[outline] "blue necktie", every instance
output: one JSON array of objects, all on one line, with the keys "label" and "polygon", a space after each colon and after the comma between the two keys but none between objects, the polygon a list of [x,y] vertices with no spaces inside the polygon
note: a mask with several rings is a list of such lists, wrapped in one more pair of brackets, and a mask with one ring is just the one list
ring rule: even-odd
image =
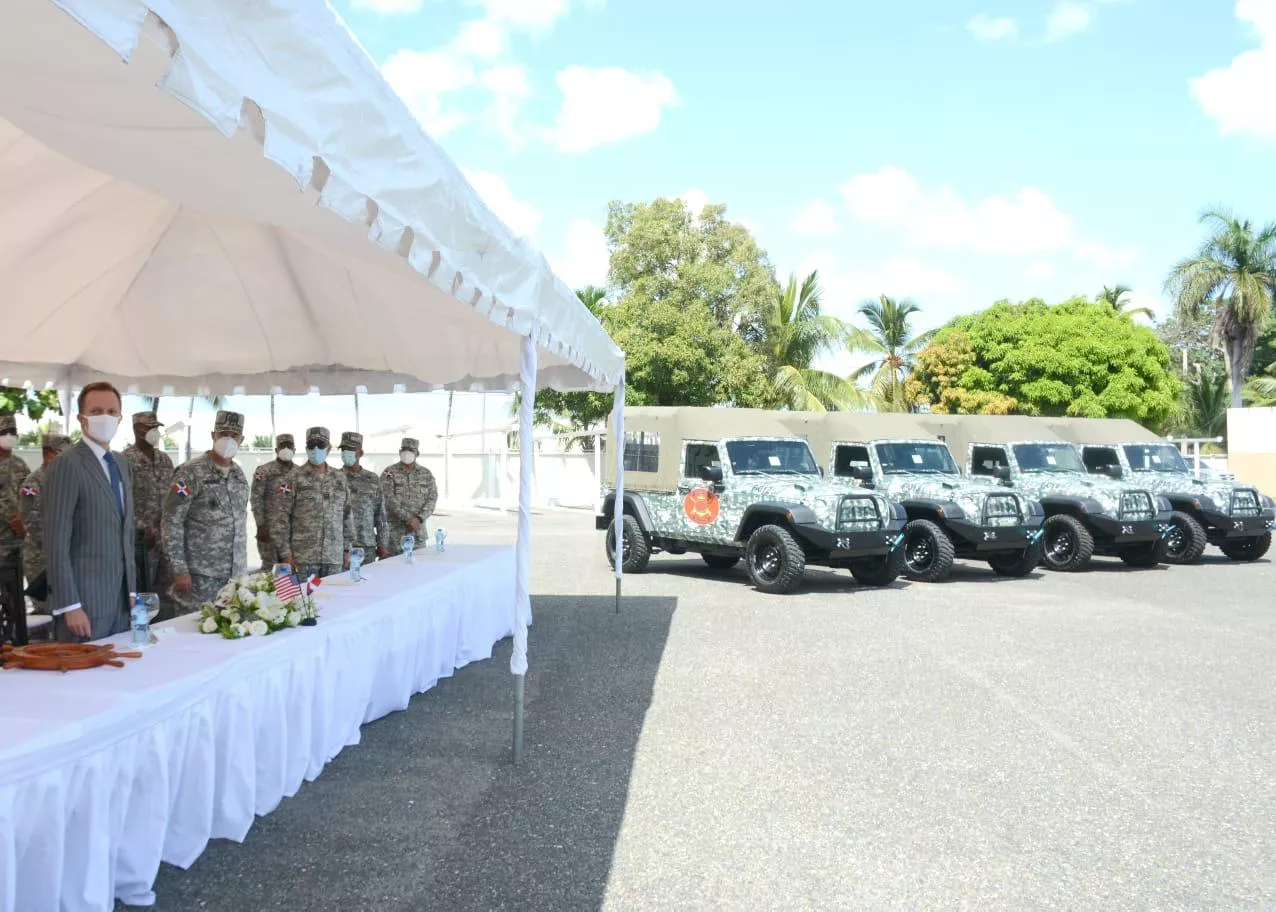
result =
[{"label": "blue necktie", "polygon": [[123,517],[124,511],[124,506],[122,488],[122,479],[114,453],[108,450],[103,457],[108,469],[111,484],[119,512]]}]

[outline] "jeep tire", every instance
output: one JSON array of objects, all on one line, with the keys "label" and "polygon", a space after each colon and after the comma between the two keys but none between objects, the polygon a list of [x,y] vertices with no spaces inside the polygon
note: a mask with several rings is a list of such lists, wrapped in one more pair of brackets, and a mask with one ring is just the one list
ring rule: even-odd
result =
[{"label": "jeep tire", "polygon": [[762,592],[774,594],[784,594],[792,592],[801,584],[805,570],[805,555],[801,546],[786,528],[776,525],[764,525],[755,530],[748,539],[745,555],[747,570],[753,585]]},{"label": "jeep tire", "polygon": [[1208,542],[1206,531],[1195,518],[1186,512],[1176,511],[1171,514],[1170,523],[1173,527],[1166,539],[1166,547],[1165,562],[1172,564],[1193,564],[1199,561],[1204,552]]},{"label": "jeep tire", "polygon": [[932,582],[944,579],[950,574],[954,562],[955,552],[953,543],[945,530],[935,523],[926,519],[917,519],[906,523],[905,538],[902,548],[905,558],[905,575],[911,580],[922,582]]},{"label": "jeep tire", "polygon": [[[623,535],[622,567],[624,573],[639,573],[645,570],[651,557],[651,542],[634,515],[624,514],[622,523]],[[609,565],[615,570],[615,526],[614,521],[609,523],[605,541],[606,551]]]},{"label": "jeep tire", "polygon": [[1045,547],[1044,535],[1039,537],[1021,552],[1005,552],[989,556],[989,565],[997,576],[1020,578],[1027,576],[1040,565],[1043,559]]},{"label": "jeep tire", "polygon": [[709,554],[700,554],[704,562],[710,569],[718,571],[724,571],[732,569],[738,564],[741,559],[739,555]]},{"label": "jeep tire", "polygon": [[1048,569],[1061,572],[1075,572],[1085,568],[1093,555],[1095,545],[1093,536],[1077,518],[1066,514],[1057,514],[1046,519],[1042,539],[1044,544],[1043,563]]},{"label": "jeep tire", "polygon": [[884,556],[856,561],[850,564],[850,571],[855,580],[861,585],[880,588],[891,584],[905,571],[906,563],[902,545]]},{"label": "jeep tire", "polygon": [[1166,562],[1167,538],[1159,538],[1150,542],[1144,542],[1126,546],[1120,553],[1121,560],[1128,566],[1138,568],[1151,568]]},{"label": "jeep tire", "polygon": [[1236,561],[1251,562],[1257,560],[1266,554],[1270,547],[1272,537],[1270,531],[1258,536],[1243,539],[1226,541],[1220,545],[1220,550],[1230,559]]}]

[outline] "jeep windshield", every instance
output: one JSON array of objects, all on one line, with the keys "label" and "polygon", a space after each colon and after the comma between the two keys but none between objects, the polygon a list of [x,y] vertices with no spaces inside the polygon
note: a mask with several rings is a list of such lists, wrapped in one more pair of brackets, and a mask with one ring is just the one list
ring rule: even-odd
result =
[{"label": "jeep windshield", "polygon": [[739,440],[726,442],[727,454],[733,473],[737,475],[762,474],[780,474],[819,475],[819,470],[807,443],[803,440]]},{"label": "jeep windshield", "polygon": [[911,442],[893,442],[874,445],[884,474],[902,474],[913,473],[958,475],[959,471],[946,445],[941,443]]},{"label": "jeep windshield", "polygon": [[1042,443],[1040,444],[1017,444],[1012,447],[1020,470],[1026,473],[1042,472],[1047,473],[1086,473],[1081,459],[1074,447],[1067,443]]},{"label": "jeep windshield", "polygon": [[1176,447],[1169,444],[1130,444],[1123,447],[1132,471],[1154,471],[1189,474],[1190,470]]}]

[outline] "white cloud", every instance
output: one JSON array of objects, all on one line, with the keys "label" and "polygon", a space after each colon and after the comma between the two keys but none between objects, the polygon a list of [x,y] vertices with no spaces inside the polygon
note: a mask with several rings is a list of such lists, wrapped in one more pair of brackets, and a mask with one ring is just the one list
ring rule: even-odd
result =
[{"label": "white cloud", "polygon": [[385,15],[417,12],[423,6],[423,0],[352,0],[352,9],[364,9]]},{"label": "white cloud", "polygon": [[452,43],[452,47],[460,54],[484,60],[491,60],[499,58],[505,53],[508,41],[508,31],[503,23],[490,17],[466,22]]},{"label": "white cloud", "polygon": [[1060,210],[1048,194],[1036,187],[1023,187],[1010,196],[992,195],[970,205],[952,188],[944,187],[932,192],[925,190],[911,174],[895,166],[886,166],[874,172],[856,175],[840,190],[852,214],[862,221],[902,231],[913,244],[924,247],[966,249],[985,254],[1030,256],[1068,251],[1082,259],[1108,266],[1133,261],[1133,254],[1113,251],[1078,236],[1074,221]]},{"label": "white cloud", "polygon": [[561,70],[555,80],[563,96],[563,101],[551,134],[554,145],[562,153],[579,153],[653,131],[659,126],[663,108],[677,104],[678,98],[672,82],[661,73],[639,74],[617,67],[591,68],[573,65]]},{"label": "white cloud", "polygon": [[1017,36],[1018,28],[1015,19],[1008,17],[993,17],[980,13],[972,18],[967,24],[967,30],[977,39],[983,41],[993,41],[1011,39]]},{"label": "white cloud", "polygon": [[927,297],[951,297],[965,290],[965,283],[959,277],[908,255],[893,256],[875,268],[843,270],[833,255],[824,251],[817,251],[804,258],[796,273],[802,277],[818,269],[825,311],[848,319],[861,302],[882,295],[913,298],[923,305]]},{"label": "white cloud", "polygon": [[789,226],[791,230],[800,235],[812,236],[837,233],[838,225],[834,208],[831,204],[822,199],[817,199],[797,209]]},{"label": "white cloud", "polygon": [[567,13],[569,5],[568,0],[469,0],[470,5],[482,7],[489,18],[531,30],[544,30],[549,28],[561,17]]},{"label": "white cloud", "polygon": [[1072,0],[1065,0],[1056,5],[1048,16],[1046,40],[1052,42],[1065,40],[1078,34],[1089,28],[1093,21],[1093,16],[1089,8]]},{"label": "white cloud", "polygon": [[1056,274],[1056,270],[1053,264],[1043,261],[1039,261],[1031,264],[1025,269],[1024,274],[1026,278],[1039,279],[1051,278]]},{"label": "white cloud", "polygon": [[566,236],[564,255],[552,261],[555,271],[572,289],[578,289],[586,285],[606,285],[609,264],[609,253],[604,232],[600,226],[588,219],[576,219],[569,225]]},{"label": "white cloud", "polygon": [[456,110],[445,108],[445,96],[472,86],[475,80],[475,72],[471,63],[463,56],[449,48],[424,52],[401,50],[395,53],[382,68],[383,75],[392,88],[397,92],[428,132],[435,136],[441,136],[468,120],[469,116]]},{"label": "white cloud", "polygon": [[703,190],[692,188],[679,195],[677,198],[683,201],[693,218],[697,218],[705,206],[709,204],[710,199],[708,194]]},{"label": "white cloud", "polygon": [[491,93],[492,101],[484,115],[489,124],[512,145],[517,145],[523,141],[524,133],[521,122],[521,114],[524,104],[534,93],[525,66],[505,63],[496,65],[482,72],[478,78],[478,84]]},{"label": "white cloud", "polygon": [[1188,82],[1190,94],[1205,114],[1216,122],[1222,135],[1245,134],[1276,139],[1276,50],[1276,4],[1269,0],[1237,0],[1234,11],[1237,18],[1252,25],[1258,37],[1259,48],[1239,54],[1225,67],[1213,69]]},{"label": "white cloud", "polygon": [[529,238],[533,237],[542,220],[542,213],[533,205],[519,199],[515,196],[503,177],[496,173],[484,171],[471,171],[462,169],[465,176],[492,212],[506,224],[515,234]]}]

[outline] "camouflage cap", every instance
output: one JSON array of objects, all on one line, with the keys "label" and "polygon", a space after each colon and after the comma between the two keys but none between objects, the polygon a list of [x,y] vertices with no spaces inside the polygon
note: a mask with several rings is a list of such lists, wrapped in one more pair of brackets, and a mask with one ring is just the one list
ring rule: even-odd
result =
[{"label": "camouflage cap", "polygon": [[363,439],[362,434],[355,432],[343,432],[339,449],[362,450]]},{"label": "camouflage cap", "polygon": [[242,436],[244,420],[244,416],[240,413],[224,410],[219,410],[216,415],[213,433],[230,433]]},{"label": "camouflage cap", "polygon": [[15,415],[7,414],[5,415],[0,415],[0,434],[17,434],[17,427]]},{"label": "camouflage cap", "polygon": [[325,446],[330,445],[330,433],[328,428],[320,426],[307,428],[306,437],[307,446],[312,440],[321,440]]},{"label": "camouflage cap", "polygon": [[132,414],[132,422],[135,427],[141,427],[148,430],[162,426],[161,422],[159,422],[155,411],[143,411]]},{"label": "camouflage cap", "polygon": [[69,436],[58,434],[44,434],[41,441],[43,449],[55,450],[60,452],[70,447],[73,444]]},{"label": "camouflage cap", "polygon": [[414,438],[405,437],[401,439],[400,451],[407,450],[419,455],[419,444],[418,440]]},{"label": "camouflage cap", "polygon": [[284,433],[276,436],[275,441],[276,449],[290,448],[295,449],[295,444],[293,434]]}]

